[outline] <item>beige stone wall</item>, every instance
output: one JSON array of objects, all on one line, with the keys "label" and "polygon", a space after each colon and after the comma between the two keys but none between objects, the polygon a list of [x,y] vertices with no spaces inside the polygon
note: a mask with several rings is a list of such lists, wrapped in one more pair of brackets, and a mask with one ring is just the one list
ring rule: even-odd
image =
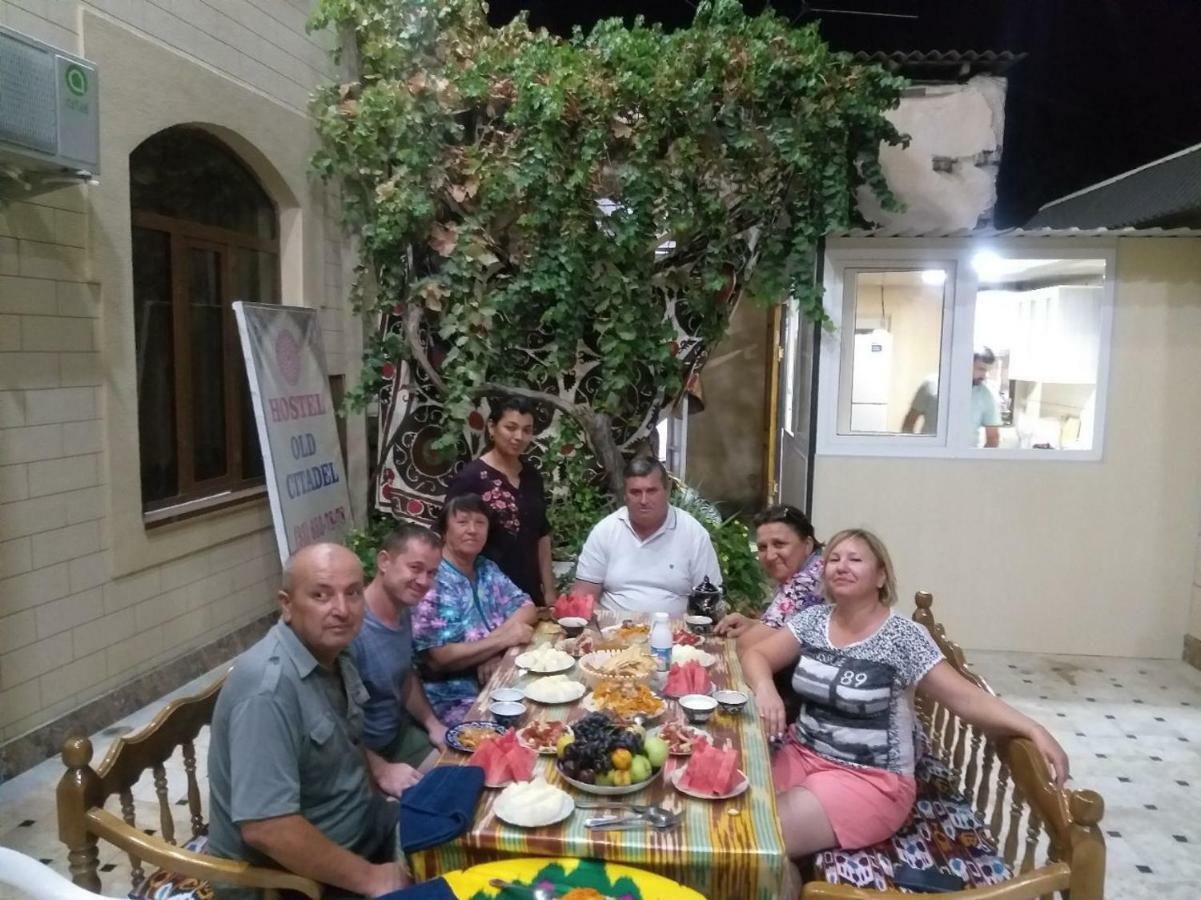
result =
[{"label": "beige stone wall", "polygon": [[[308,93],[327,73],[323,36],[305,36],[308,0],[93,0],[0,0],[0,23],[88,57],[100,67],[102,120],[100,185],[46,193],[0,211],[0,742],[15,737],[139,675],[256,619],[272,608],[279,568],[266,500],[151,530],[141,520],[130,254],[127,156],[144,138],[174,124],[197,123],[224,138],[256,173],[280,208],[284,302],[319,307],[330,369],[354,379],[359,333],[343,307],[348,263],[330,198],[309,180],[306,166],[315,141],[305,111]],[[362,472],[362,420],[350,426],[351,473]],[[361,512],[364,492],[352,482],[352,498]]]},{"label": "beige stone wall", "polygon": [[771,313],[766,307],[748,300],[740,304],[733,318],[727,335],[714,351],[702,374],[705,410],[690,416],[688,428],[688,454],[686,479],[707,498],[723,503],[730,510],[756,511],[763,505],[767,417],[765,388],[768,370],[767,335]]}]

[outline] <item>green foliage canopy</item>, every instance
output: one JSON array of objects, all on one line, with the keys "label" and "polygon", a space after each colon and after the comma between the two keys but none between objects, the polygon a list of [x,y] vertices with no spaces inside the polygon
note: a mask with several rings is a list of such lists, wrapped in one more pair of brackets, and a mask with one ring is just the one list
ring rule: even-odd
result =
[{"label": "green foliage canopy", "polygon": [[[724,333],[734,303],[747,295],[772,303],[794,295],[809,315],[821,318],[820,287],[813,283],[813,253],[823,233],[852,224],[855,192],[863,185],[888,198],[878,159],[880,145],[902,140],[883,113],[897,103],[903,81],[827,48],[813,27],[797,28],[771,12],[747,17],[737,0],[701,0],[692,27],[668,33],[656,26],[610,20],[565,39],[530,29],[524,17],[493,29],[479,0],[320,0],[311,24],[347,36],[342,46],[353,77],[320,89],[313,106],[322,146],[314,161],[318,174],[341,184],[344,212],[362,250],[358,301],[365,315],[403,309],[408,327],[403,337],[380,330],[367,342],[362,381],[350,398],[361,405],[377,394],[386,364],[407,357],[426,370],[443,395],[451,421],[463,422],[481,394],[505,385],[524,389],[578,420],[611,477],[621,443],[647,423],[647,385],[668,402],[679,393],[691,361],[677,357],[678,321],[711,348]],[[424,334],[448,349],[435,372],[422,348]],[[517,350],[538,343],[537,357]]]}]

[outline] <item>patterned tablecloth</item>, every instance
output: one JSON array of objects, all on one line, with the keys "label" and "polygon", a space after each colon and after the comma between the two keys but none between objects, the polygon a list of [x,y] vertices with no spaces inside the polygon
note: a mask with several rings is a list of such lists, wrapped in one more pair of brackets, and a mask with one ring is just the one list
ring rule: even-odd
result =
[{"label": "patterned tablecloth", "polygon": [[[685,811],[683,824],[668,831],[591,832],[583,827],[583,819],[597,812],[578,810],[561,824],[527,830],[502,823],[491,811],[498,791],[486,790],[479,804],[475,825],[458,840],[409,856],[414,873],[421,880],[498,859],[533,856],[595,858],[631,865],[664,875],[715,900],[731,898],[776,898],[784,895],[786,860],[771,780],[769,751],[752,700],[740,715],[730,716],[718,710],[705,726],[721,747],[727,739],[741,752],[741,766],[751,785],[739,798],[712,801],[698,800],[676,791],[667,781],[676,766],[684,764],[687,758],[670,757],[661,776],[647,789],[616,799],[636,803],[660,803]],[[719,657],[709,671],[716,688],[746,689],[733,641],[710,637],[703,648]],[[515,650],[509,653],[468,718],[487,719],[487,694],[496,687],[527,684],[534,676],[523,675],[514,665]],[[522,724],[538,719],[576,720],[586,714],[579,703],[549,707],[526,700],[529,711]],[[534,771],[579,799],[596,799],[569,786],[557,774],[552,756],[541,756]],[[557,626],[541,623],[534,644],[558,637]],[[468,756],[448,749],[439,761],[441,765],[467,763]],[[647,727],[682,717],[677,704],[669,699],[667,713]]]}]

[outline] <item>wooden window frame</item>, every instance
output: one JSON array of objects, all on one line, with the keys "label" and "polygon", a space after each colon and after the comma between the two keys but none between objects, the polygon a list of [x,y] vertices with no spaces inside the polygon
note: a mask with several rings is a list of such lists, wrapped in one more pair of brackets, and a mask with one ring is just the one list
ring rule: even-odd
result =
[{"label": "wooden window frame", "polygon": [[[237,299],[279,303],[281,280],[279,239],[265,238],[136,209],[132,211],[132,227],[167,234],[170,244],[175,416],[178,491],[175,495],[142,504],[147,525],[177,521],[186,509],[195,514],[226,506],[225,499],[255,500],[262,495],[266,479],[261,475],[249,478],[243,477],[242,434],[246,411],[241,386],[246,375],[232,304]],[[194,479],[194,432],[192,402],[191,300],[189,296],[189,250],[193,248],[216,252],[220,257],[222,322],[226,467],[225,475],[200,481]],[[274,297],[241,298],[234,295],[234,259],[239,249],[270,254],[274,264]],[[196,502],[214,499],[214,504]]]}]

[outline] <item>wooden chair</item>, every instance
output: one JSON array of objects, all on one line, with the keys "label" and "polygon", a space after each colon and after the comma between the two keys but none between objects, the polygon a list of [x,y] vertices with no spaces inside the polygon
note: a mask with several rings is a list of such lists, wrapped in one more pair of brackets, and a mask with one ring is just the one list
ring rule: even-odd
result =
[{"label": "wooden chair", "polygon": [[[196,775],[195,737],[210,722],[218,693],[224,681],[223,677],[197,695],[177,699],[166,705],[144,729],[118,739],[95,770],[90,765],[94,751],[88,737],[70,737],[64,744],[61,757],[67,769],[57,787],[59,837],[67,846],[69,868],[74,884],[98,894],[101,884],[98,872],[98,840],[104,840],[129,854],[135,891],[147,877],[141,863],[189,878],[261,889],[271,898],[284,889],[318,900],[323,890],[318,883],[285,871],[251,866],[244,862],[229,860],[178,847],[164,764],[181,748],[187,779],[186,795],[192,839],[207,833],[201,805],[201,788]],[[160,837],[148,834],[136,825],[132,787],[149,770],[160,810]],[[115,794],[120,799],[121,818],[103,808],[106,800]]]},{"label": "wooden chair", "polygon": [[[1103,900],[1106,850],[1099,824],[1105,808],[1101,796],[1092,790],[1055,789],[1046,763],[1030,741],[1023,739],[995,740],[919,693],[916,710],[925,729],[931,752],[951,771],[957,792],[966,797],[997,842],[997,847],[1014,874],[1011,880],[939,896],[967,900],[1031,900],[1060,894],[1073,900]],[[914,619],[927,628],[952,666],[972,682],[993,694],[992,688],[970,668],[960,647],[949,639],[930,611],[934,599],[928,592],[917,592]],[[897,900],[914,895],[892,890],[882,891],[817,881],[808,883],[802,893],[804,900]]]}]

